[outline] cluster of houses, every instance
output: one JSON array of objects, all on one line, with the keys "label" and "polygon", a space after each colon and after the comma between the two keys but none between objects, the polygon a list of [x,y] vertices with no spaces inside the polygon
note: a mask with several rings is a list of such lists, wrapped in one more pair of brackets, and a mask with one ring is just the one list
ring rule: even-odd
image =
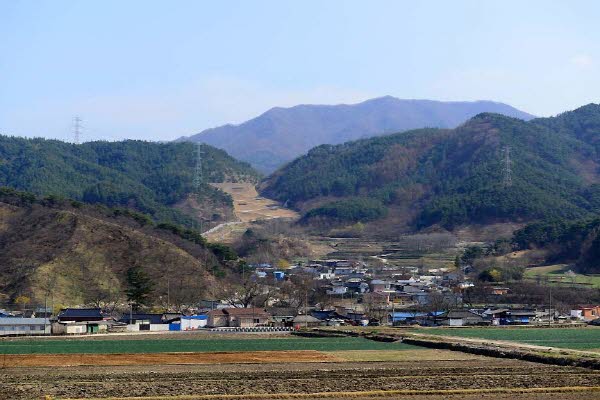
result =
[{"label": "cluster of houses", "polygon": [[[278,307],[277,299],[267,303],[265,308],[232,307],[219,299],[203,302],[193,309],[193,316],[179,313],[126,313],[117,317],[103,313],[100,308],[66,308],[53,317],[51,309],[41,308],[25,313],[0,311],[0,335],[96,334],[105,332],[186,331],[201,329],[243,329],[263,327],[293,329],[316,326],[363,325],[406,325],[415,324],[431,326],[506,325],[565,321],[600,322],[600,306],[586,305],[575,308],[567,315],[559,315],[556,310],[545,308],[540,309],[492,306],[464,309],[462,299],[465,290],[473,286],[462,271],[455,271],[444,268],[430,269],[425,273],[415,267],[392,268],[388,266],[377,271],[377,276],[364,262],[335,259],[309,261],[304,265],[295,265],[282,270],[269,264],[251,265],[251,278],[268,286],[292,279],[298,274],[313,281],[315,290],[330,300],[310,305],[306,299],[303,309]],[[503,296],[511,289],[495,286],[490,288],[489,294]]]},{"label": "cluster of houses", "polygon": [[228,307],[219,303],[219,307],[199,315],[185,315],[174,313],[128,313],[117,319],[102,312],[101,308],[68,308],[63,310],[55,317],[16,317],[0,310],[0,336],[39,335],[73,335],[128,332],[189,331],[203,329],[222,330],[260,328],[287,330],[321,326],[358,325],[362,326],[386,324],[395,326],[417,324],[423,326],[450,326],[521,325],[527,324],[575,321],[593,322],[600,321],[600,306],[583,306],[573,309],[570,316],[563,316],[551,309],[515,308],[500,308],[460,309],[422,312],[418,308],[389,311],[382,319],[373,318],[364,312],[344,307],[334,307],[325,310],[312,308],[301,314],[295,308],[242,308]]}]

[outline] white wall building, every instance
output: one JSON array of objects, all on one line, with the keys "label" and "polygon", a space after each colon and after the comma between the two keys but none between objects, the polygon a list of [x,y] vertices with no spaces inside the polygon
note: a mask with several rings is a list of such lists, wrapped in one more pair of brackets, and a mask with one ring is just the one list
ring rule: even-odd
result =
[{"label": "white wall building", "polygon": [[51,325],[48,319],[44,318],[19,318],[10,317],[6,318],[0,318],[0,336],[15,335],[42,335],[51,333]]}]

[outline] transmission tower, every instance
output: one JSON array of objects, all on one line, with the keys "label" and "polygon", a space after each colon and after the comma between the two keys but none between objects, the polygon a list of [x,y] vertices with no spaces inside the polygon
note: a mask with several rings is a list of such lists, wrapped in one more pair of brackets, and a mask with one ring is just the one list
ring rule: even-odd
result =
[{"label": "transmission tower", "polygon": [[510,158],[510,146],[505,146],[503,149],[503,166],[502,170],[503,178],[503,185],[505,188],[512,186],[512,167],[511,169],[512,162]]},{"label": "transmission tower", "polygon": [[197,143],[196,148],[196,161],[193,184],[195,192],[198,196],[201,192],[201,188],[203,181],[202,155],[202,148],[200,143]]},{"label": "transmission tower", "polygon": [[74,143],[78,145],[79,143],[80,145],[80,139],[82,128],[81,119],[79,116],[75,116],[73,121],[73,125]]}]

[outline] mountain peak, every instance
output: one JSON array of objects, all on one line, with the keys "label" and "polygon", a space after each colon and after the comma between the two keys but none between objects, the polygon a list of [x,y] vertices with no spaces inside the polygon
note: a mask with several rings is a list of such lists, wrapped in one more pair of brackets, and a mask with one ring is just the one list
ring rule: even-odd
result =
[{"label": "mountain peak", "polygon": [[400,99],[387,95],[354,104],[322,105],[303,104],[288,108],[276,107],[270,109],[257,117],[235,126],[228,125],[210,129],[182,140],[206,143],[225,150],[235,157],[250,163],[259,170],[265,173],[271,172],[314,147],[323,144],[337,144],[356,139],[426,127],[453,128],[458,126],[479,113],[486,112],[498,113],[527,120],[534,117],[503,103],[486,101],[464,102],[449,102],[413,99]]}]

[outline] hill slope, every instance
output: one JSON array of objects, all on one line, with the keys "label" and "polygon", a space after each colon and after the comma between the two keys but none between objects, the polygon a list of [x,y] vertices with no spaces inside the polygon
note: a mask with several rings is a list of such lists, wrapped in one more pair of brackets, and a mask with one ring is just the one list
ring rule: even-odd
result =
[{"label": "hill slope", "polygon": [[37,199],[31,194],[0,188],[0,302],[9,302],[22,295],[32,299],[32,304],[43,304],[52,298],[54,304],[71,305],[92,304],[100,302],[125,302],[128,269],[138,267],[153,282],[148,304],[160,304],[160,298],[170,292],[171,305],[193,302],[208,294],[215,281],[212,272],[225,267],[197,233],[177,229],[168,225],[155,225],[140,215],[131,214],[124,210],[113,210],[65,200]]},{"label": "hill slope", "polygon": [[523,119],[531,119],[532,116],[505,104],[487,101],[467,102],[444,102],[425,100],[402,100],[388,96],[352,105],[301,105],[289,108],[274,108],[257,117],[239,125],[228,125],[206,130],[200,133],[180,140],[184,140],[206,143],[225,150],[234,157],[248,162],[262,172],[271,172],[285,163],[307,152],[310,148],[323,144],[336,144],[365,137],[369,137],[386,133],[426,127],[452,128],[481,112],[492,112]]},{"label": "hill slope", "polygon": [[223,151],[206,145],[202,146],[203,187],[199,201],[188,198],[193,191],[193,178],[196,162],[195,146],[189,143],[171,143],[165,144],[137,141],[109,142],[92,142],[76,145],[54,140],[30,139],[0,136],[0,186],[6,186],[40,195],[55,195],[110,206],[126,206],[148,214],[157,220],[168,220],[192,226],[194,219],[194,211],[201,210],[205,219],[216,212],[223,214],[231,213],[231,200],[223,193],[211,187],[208,183],[230,181],[257,181],[258,174],[248,165],[232,158]]},{"label": "hill slope", "polygon": [[[305,220],[320,220],[350,222],[380,219],[387,214],[386,223],[395,224],[397,230],[441,225],[449,229],[464,224],[484,224],[494,222],[524,222],[551,216],[568,218],[583,217],[600,209],[597,137],[600,133],[600,105],[589,105],[554,118],[537,119],[528,122],[496,114],[482,113],[455,129],[425,129],[351,142],[335,146],[326,145],[317,147],[267,178],[262,185],[262,194],[273,197],[305,212]],[[506,148],[509,152],[512,183],[505,186]]]}]

